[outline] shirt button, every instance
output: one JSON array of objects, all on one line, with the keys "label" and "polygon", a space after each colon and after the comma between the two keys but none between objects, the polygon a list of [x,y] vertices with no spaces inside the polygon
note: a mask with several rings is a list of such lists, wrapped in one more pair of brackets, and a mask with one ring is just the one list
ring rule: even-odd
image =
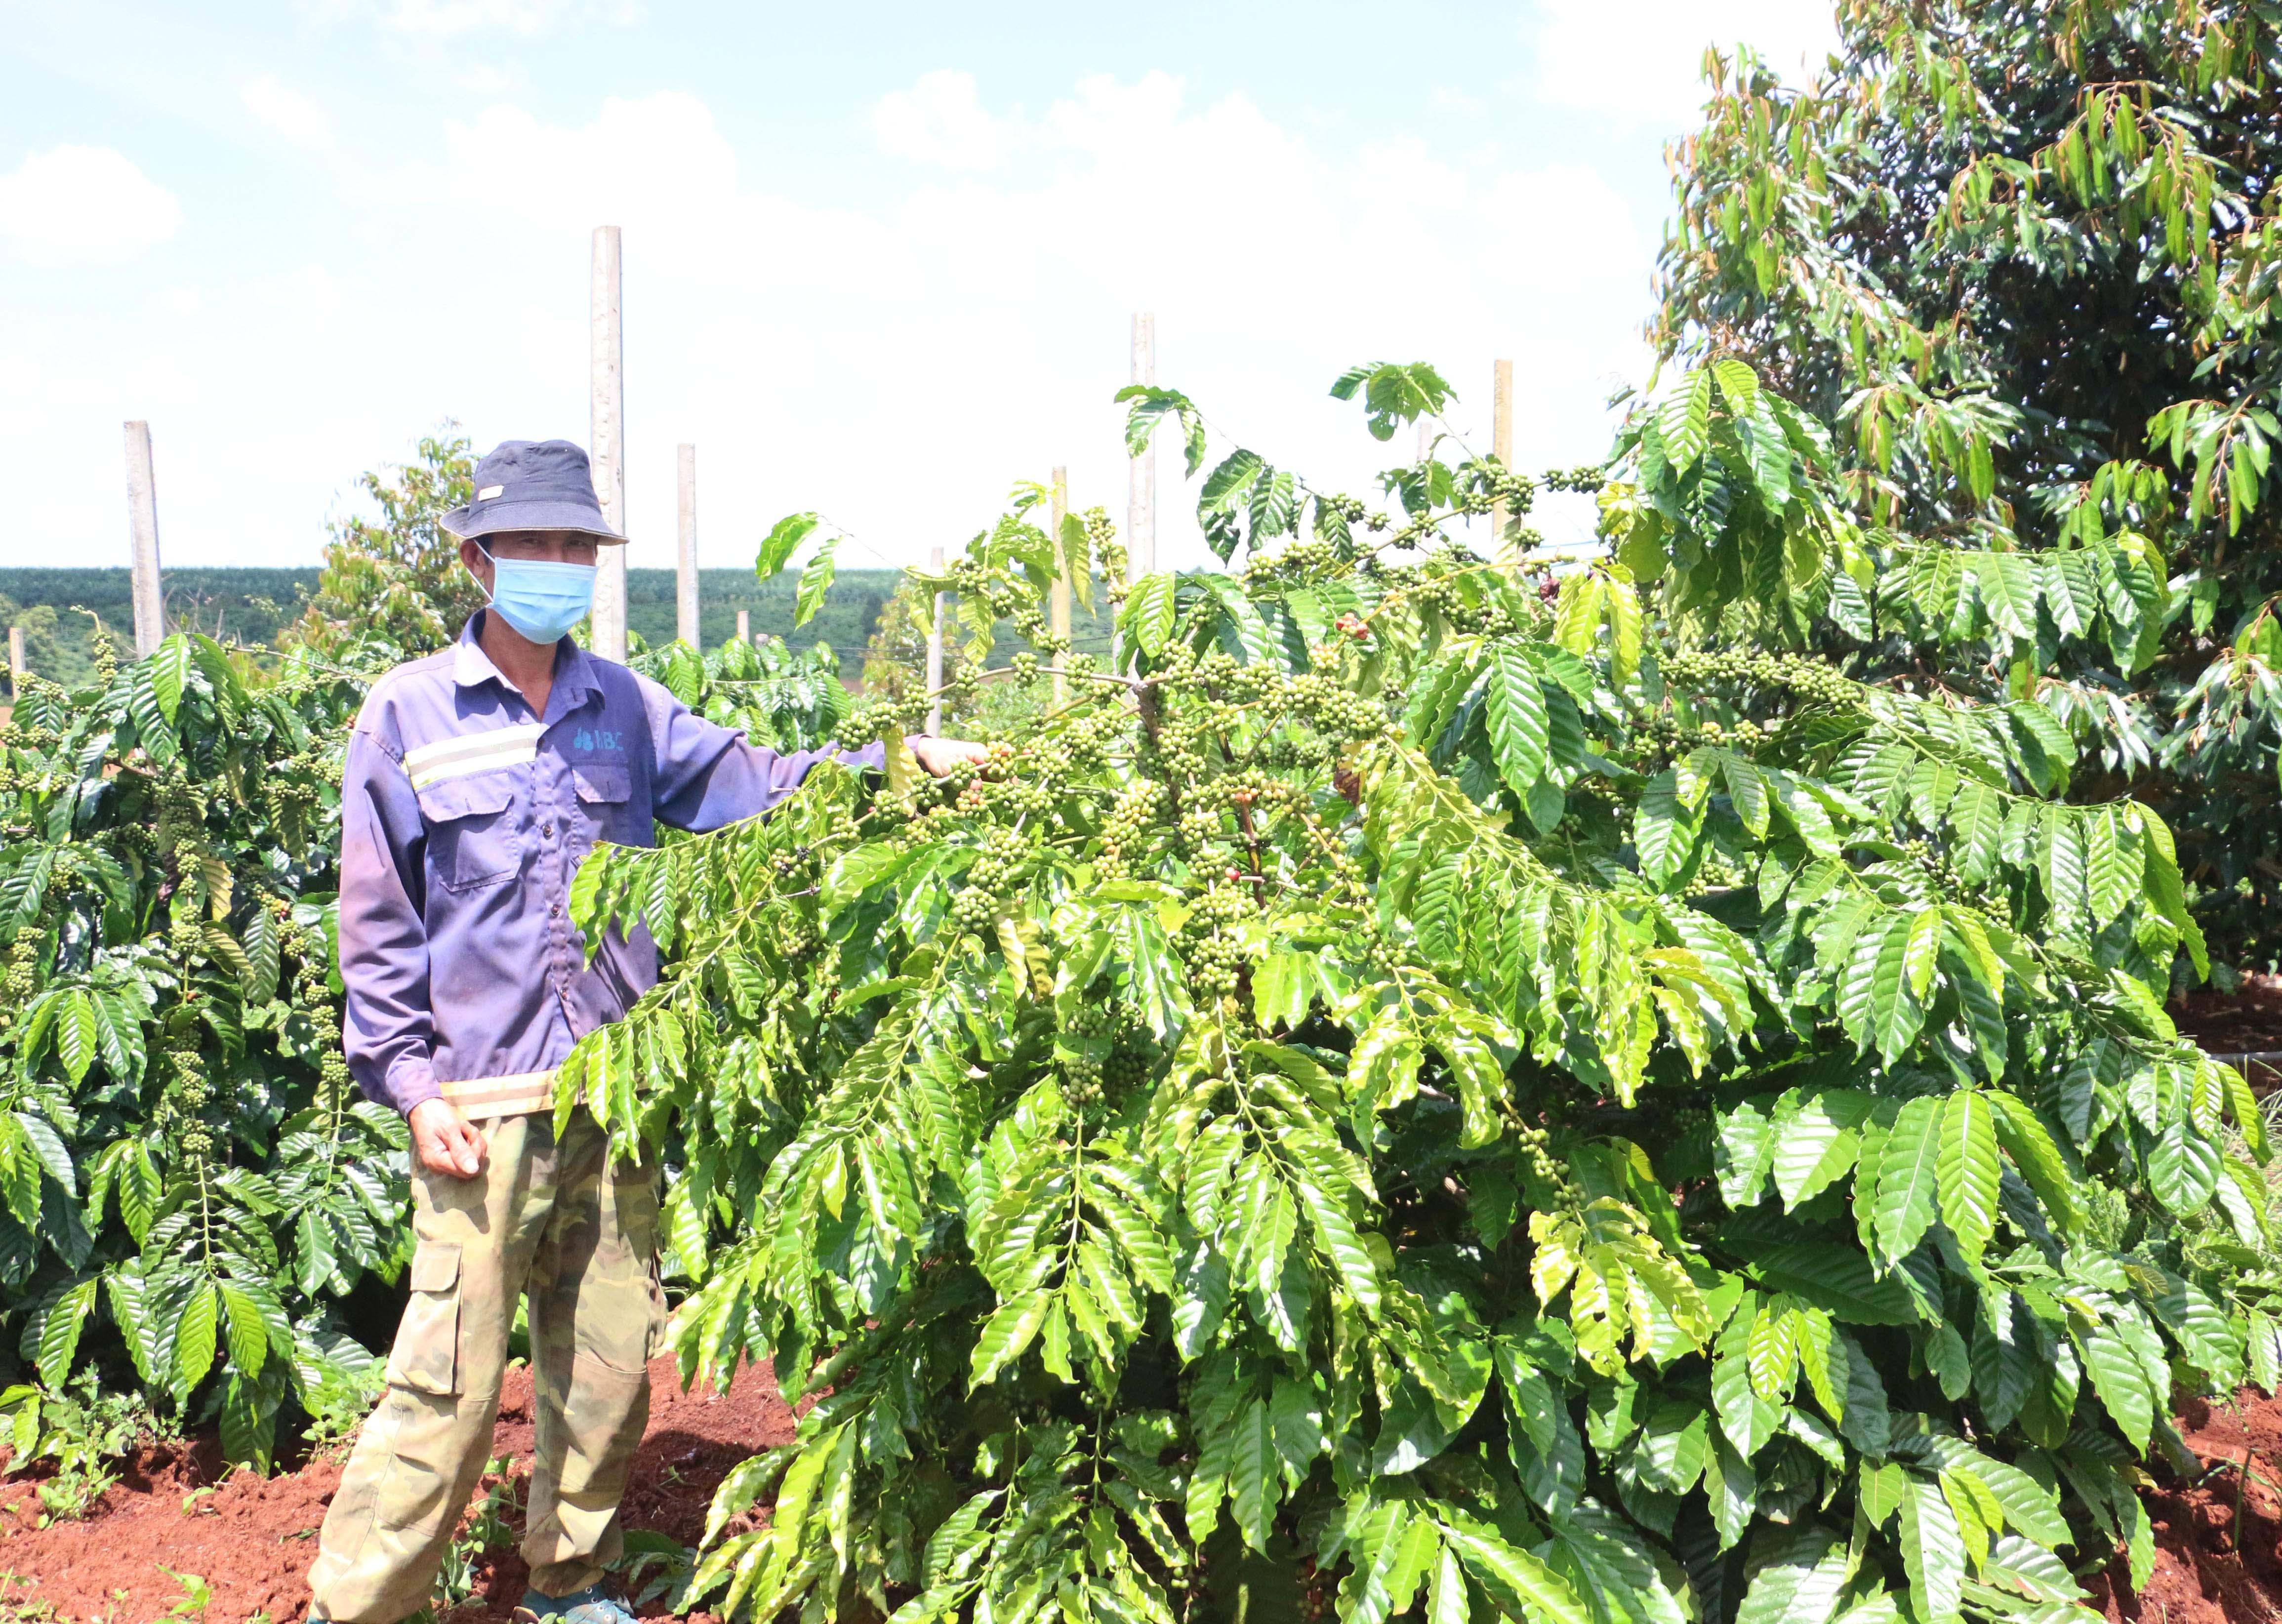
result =
[{"label": "shirt button", "polygon": [[543,825],[542,833],[544,836],[551,838],[554,831],[551,822]]},{"label": "shirt button", "polygon": [[548,910],[550,916],[559,916],[561,911],[559,904],[550,904]]}]

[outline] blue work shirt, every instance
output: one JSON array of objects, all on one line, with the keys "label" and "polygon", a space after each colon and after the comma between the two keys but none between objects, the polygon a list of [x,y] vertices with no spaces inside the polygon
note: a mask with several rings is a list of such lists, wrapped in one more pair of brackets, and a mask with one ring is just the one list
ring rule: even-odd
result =
[{"label": "blue work shirt", "polygon": [[581,1036],[621,1015],[656,979],[656,952],[646,930],[605,937],[591,966],[569,916],[569,890],[579,862],[599,841],[648,847],[656,822],[701,832],[758,814],[788,796],[811,765],[829,755],[876,771],[884,751],[777,753],[694,714],[659,684],[563,640],[543,719],[482,650],[479,611],[454,648],[396,668],[371,688],[349,742],[344,780],[338,956],[347,992],[344,1037],[349,1068],[367,1096],[403,1112],[441,1095],[475,1120],[549,1109],[553,1072]]}]

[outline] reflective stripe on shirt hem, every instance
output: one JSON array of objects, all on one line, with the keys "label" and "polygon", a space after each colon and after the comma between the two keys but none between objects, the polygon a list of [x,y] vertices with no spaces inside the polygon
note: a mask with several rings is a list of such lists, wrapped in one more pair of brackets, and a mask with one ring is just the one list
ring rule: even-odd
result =
[{"label": "reflective stripe on shirt hem", "polygon": [[443,780],[526,764],[535,759],[539,740],[547,729],[543,724],[532,723],[488,730],[434,742],[407,752],[402,761],[415,791]]},{"label": "reflective stripe on shirt hem", "polygon": [[550,1069],[503,1076],[452,1081],[438,1080],[443,1098],[470,1119],[529,1115],[551,1109],[555,1070]]}]

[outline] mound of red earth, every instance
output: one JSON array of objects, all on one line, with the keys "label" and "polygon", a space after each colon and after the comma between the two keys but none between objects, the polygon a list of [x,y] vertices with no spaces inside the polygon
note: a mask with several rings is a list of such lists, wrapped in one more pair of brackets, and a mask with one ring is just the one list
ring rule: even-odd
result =
[{"label": "mound of red earth", "polygon": [[[2217,1056],[2282,1055],[2282,975],[2252,975],[2245,977],[2236,992],[2197,991],[2173,999],[2169,1010],[2182,1036],[2197,1042],[2206,1052]],[[2268,1060],[2242,1065],[2247,1078],[2262,1095],[2282,1084],[2282,1061]]]},{"label": "mound of red earth", "polygon": [[[45,1619],[41,1605],[71,1624],[141,1624],[163,1618],[185,1595],[182,1584],[162,1569],[201,1576],[213,1592],[203,1624],[238,1624],[265,1616],[273,1624],[304,1619],[309,1601],[305,1580],[319,1527],[340,1476],[340,1462],[322,1460],[268,1478],[223,1471],[212,1438],[191,1444],[143,1449],[85,1519],[37,1528],[41,1508],[31,1481],[0,1482],[0,1620]],[[652,1413],[623,1511],[627,1528],[661,1531],[687,1546],[699,1538],[714,1489],[729,1469],[755,1452],[791,1440],[795,1423],[765,1366],[742,1368],[726,1395],[703,1388],[684,1393],[671,1357],[652,1365]],[[525,1589],[525,1566],[511,1548],[487,1554],[478,1565],[476,1595],[446,1617],[446,1624],[506,1620]],[[509,1459],[508,1474],[527,1481],[534,1446],[531,1373],[519,1365],[507,1378],[492,1454]],[[665,1614],[653,1603],[644,1616]]]},{"label": "mound of red earth", "polygon": [[2144,1624],[2272,1624],[2282,1616],[2282,1403],[2247,1388],[2229,1403],[2189,1402],[2174,1422],[2198,1466],[2186,1475],[2155,1469],[2155,1484],[2143,1493],[2154,1532],[2155,1560],[2146,1586],[2135,1590],[2120,1555],[2094,1585],[2093,1603],[2112,1620]]}]

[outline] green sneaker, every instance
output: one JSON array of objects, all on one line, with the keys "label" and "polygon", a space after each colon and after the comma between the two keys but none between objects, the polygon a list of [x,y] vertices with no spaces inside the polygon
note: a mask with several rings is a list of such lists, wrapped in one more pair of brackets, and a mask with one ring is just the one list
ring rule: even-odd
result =
[{"label": "green sneaker", "polygon": [[633,1615],[599,1584],[564,1597],[550,1597],[529,1589],[511,1616],[514,1624],[638,1624]]}]

